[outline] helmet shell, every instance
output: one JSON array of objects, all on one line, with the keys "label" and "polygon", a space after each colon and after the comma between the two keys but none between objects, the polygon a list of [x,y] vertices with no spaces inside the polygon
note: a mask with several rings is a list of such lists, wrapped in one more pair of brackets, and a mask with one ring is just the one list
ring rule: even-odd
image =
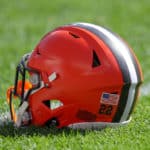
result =
[{"label": "helmet shell", "polygon": [[[45,35],[37,45],[33,51],[28,61],[27,66],[40,73],[41,81],[46,85],[29,96],[29,104],[32,117],[32,124],[39,125],[43,125],[51,120],[56,119],[58,123],[58,127],[68,126],[71,124],[91,122],[120,123],[128,120],[136,102],[140,83],[143,81],[142,72],[138,60],[128,44],[117,35],[106,28],[87,23],[76,23],[59,27]],[[54,109],[53,109],[45,102],[54,100],[60,101],[62,105]],[[57,77],[51,82],[48,78],[55,72]]]}]

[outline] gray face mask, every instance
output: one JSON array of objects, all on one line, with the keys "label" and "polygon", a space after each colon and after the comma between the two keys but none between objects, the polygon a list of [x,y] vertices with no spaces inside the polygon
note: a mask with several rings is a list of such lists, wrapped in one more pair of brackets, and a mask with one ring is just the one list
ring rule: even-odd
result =
[{"label": "gray face mask", "polygon": [[[10,89],[8,96],[7,94],[8,104],[9,102],[11,120],[13,120],[18,127],[22,125],[22,124],[24,125],[29,124],[30,119],[31,121],[31,116],[28,110],[28,101],[30,94],[31,94],[35,91],[41,87],[40,76],[38,72],[33,70],[33,69],[28,68],[27,65],[26,65],[30,56],[30,54],[25,54],[27,55],[24,55],[17,67],[16,69],[16,73],[14,87]],[[20,101],[18,102],[17,106],[14,107],[13,101],[13,97],[15,97],[19,98]],[[16,108],[19,110],[15,111],[15,109]]]}]

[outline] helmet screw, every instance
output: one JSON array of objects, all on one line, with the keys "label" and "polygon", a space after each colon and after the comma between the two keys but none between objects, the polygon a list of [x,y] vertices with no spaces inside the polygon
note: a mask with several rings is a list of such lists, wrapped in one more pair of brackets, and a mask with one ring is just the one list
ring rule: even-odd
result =
[{"label": "helmet screw", "polygon": [[49,86],[48,82],[47,84],[46,82],[45,87],[48,88]]}]

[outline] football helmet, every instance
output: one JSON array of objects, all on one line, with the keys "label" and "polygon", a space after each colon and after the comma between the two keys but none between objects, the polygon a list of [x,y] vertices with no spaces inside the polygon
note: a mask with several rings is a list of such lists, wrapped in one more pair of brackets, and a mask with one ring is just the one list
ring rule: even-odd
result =
[{"label": "football helmet", "polygon": [[[7,98],[10,108],[11,117],[16,126],[33,125],[39,126],[48,125],[55,125],[59,128],[63,127],[82,128],[90,128],[122,125],[128,123],[130,120],[130,116],[137,100],[140,85],[143,79],[140,65],[134,53],[125,41],[116,34],[103,27],[88,23],[75,23],[59,27],[48,33],[41,39],[32,52],[23,56],[17,67],[16,72],[15,82],[14,86],[9,88],[7,92]],[[19,97],[19,102],[17,111],[15,111],[14,100],[13,99]]]}]

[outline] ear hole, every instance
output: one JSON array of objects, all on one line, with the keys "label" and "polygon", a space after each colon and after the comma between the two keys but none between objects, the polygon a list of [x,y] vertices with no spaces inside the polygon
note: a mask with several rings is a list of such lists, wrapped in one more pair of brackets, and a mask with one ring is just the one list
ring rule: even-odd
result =
[{"label": "ear hole", "polygon": [[99,59],[94,49],[93,51],[93,57],[92,66],[93,68],[96,67],[100,66],[101,64]]},{"label": "ear hole", "polygon": [[43,102],[46,106],[52,110],[53,110],[62,106],[63,106],[63,103],[59,100],[47,100]]}]

